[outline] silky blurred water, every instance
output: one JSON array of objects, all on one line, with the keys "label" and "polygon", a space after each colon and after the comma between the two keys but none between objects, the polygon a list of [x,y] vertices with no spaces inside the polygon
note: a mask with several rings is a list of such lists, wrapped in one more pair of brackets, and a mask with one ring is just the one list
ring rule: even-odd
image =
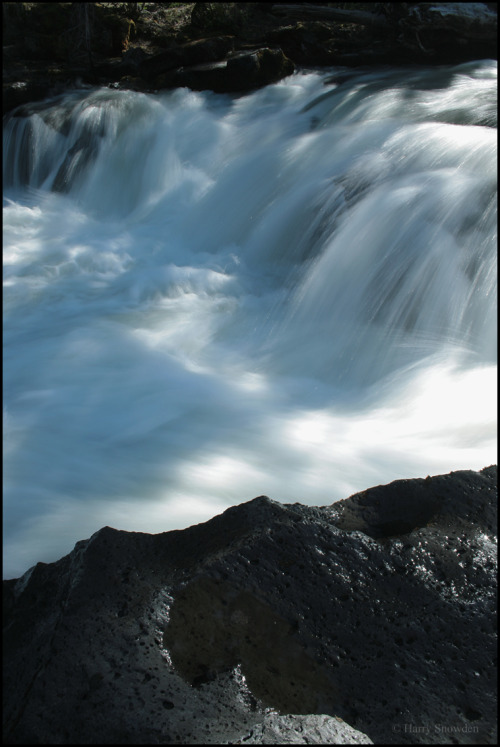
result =
[{"label": "silky blurred water", "polygon": [[231,96],[180,89],[155,95],[109,90],[82,90],[29,107],[4,122],[4,575],[17,577],[37,561],[54,561],[103,525],[154,533],[191,525],[260,494],[285,502],[325,505],[376,484],[462,469],[480,469],[496,460],[496,62],[480,61],[453,67],[370,71],[328,70],[302,72],[246,96]]}]

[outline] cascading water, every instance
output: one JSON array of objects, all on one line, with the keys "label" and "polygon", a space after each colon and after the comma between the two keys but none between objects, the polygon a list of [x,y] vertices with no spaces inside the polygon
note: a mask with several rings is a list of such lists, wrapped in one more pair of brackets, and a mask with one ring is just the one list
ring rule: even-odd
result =
[{"label": "cascading water", "polygon": [[78,91],[19,111],[4,121],[4,566],[7,577],[18,575],[38,560],[53,561],[102,526],[156,532],[188,526],[262,493],[284,502],[327,504],[375,484],[459,469],[480,469],[496,459],[496,62],[481,61],[452,67],[363,72],[337,69],[303,72],[244,97],[180,90],[151,95],[102,89]]}]

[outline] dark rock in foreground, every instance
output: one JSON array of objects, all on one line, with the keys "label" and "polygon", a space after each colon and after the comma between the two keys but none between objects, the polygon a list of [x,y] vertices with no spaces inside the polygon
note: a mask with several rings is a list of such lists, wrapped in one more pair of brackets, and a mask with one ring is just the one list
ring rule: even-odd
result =
[{"label": "dark rock in foreground", "polygon": [[229,509],[205,524],[157,535],[102,529],[54,564],[37,564],[21,578],[4,582],[4,740],[8,743],[362,743],[367,738],[350,730],[344,720],[376,742],[496,744],[496,466],[478,472],[462,471],[421,480],[402,480],[365,491],[328,507],[286,506],[263,497]]}]

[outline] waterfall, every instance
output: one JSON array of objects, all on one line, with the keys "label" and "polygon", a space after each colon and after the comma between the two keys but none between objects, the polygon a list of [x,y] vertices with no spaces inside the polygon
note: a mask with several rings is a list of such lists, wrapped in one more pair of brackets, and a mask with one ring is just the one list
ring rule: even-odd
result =
[{"label": "waterfall", "polygon": [[329,69],[303,71],[248,95],[223,95],[179,89],[154,95],[107,89],[83,89],[19,109],[4,118],[4,561],[6,576],[18,575],[38,560],[52,561],[105,524],[121,529],[155,532],[188,526],[262,493],[284,502],[328,504],[375,484],[461,469],[480,469],[496,460],[496,62],[485,60],[447,67],[367,70]]}]

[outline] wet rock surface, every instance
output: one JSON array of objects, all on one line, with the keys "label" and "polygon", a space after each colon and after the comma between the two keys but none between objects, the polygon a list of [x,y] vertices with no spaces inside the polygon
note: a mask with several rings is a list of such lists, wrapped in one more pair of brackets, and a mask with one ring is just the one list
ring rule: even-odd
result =
[{"label": "wet rock surface", "polygon": [[231,508],[208,522],[182,530],[153,535],[120,531],[105,526],[56,563],[36,565],[19,579],[4,581],[4,740],[8,743],[364,743],[349,727],[357,729],[376,743],[496,743],[496,466],[478,472],[462,471],[420,480],[403,480],[368,490],[329,506],[282,505],[264,496]]}]

